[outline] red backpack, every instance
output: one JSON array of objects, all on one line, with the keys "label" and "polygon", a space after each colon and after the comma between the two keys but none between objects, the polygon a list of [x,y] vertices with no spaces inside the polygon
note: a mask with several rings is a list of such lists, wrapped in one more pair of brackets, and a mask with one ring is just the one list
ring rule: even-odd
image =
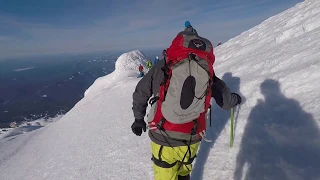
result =
[{"label": "red backpack", "polygon": [[152,107],[148,116],[148,121],[150,129],[171,138],[188,140],[195,139],[200,139],[206,128],[206,113],[210,105],[211,95],[211,89],[213,73],[213,64],[215,60],[215,57],[213,53],[213,47],[210,41],[201,37],[194,33],[184,31],[179,33],[173,41],[171,46],[167,49],[166,60],[166,64],[162,69],[164,72],[164,79],[160,87],[159,93],[157,97],[157,101]]}]

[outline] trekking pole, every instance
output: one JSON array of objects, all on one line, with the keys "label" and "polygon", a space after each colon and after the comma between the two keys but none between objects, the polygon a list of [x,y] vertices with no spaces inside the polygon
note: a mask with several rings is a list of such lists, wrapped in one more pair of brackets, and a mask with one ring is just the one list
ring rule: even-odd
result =
[{"label": "trekking pole", "polygon": [[234,108],[231,108],[231,117],[230,121],[231,119],[231,124],[230,129],[231,127],[230,131],[231,129],[230,136],[230,147],[234,146],[233,145],[233,139],[234,131],[233,133],[234,129],[234,126],[233,128],[234,124]]},{"label": "trekking pole", "polygon": [[235,131],[237,127],[237,123],[239,114],[241,108],[241,104],[239,104],[237,110],[236,111],[236,115],[234,117],[234,129],[233,140],[235,136]]}]

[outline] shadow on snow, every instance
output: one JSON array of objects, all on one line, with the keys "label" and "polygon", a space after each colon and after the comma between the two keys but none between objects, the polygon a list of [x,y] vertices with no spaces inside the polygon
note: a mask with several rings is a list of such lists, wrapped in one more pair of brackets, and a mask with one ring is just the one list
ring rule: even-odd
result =
[{"label": "shadow on snow", "polygon": [[[320,179],[320,133],[319,128],[312,115],[304,111],[297,100],[287,98],[280,92],[280,83],[274,80],[268,79],[261,84],[261,92],[264,96],[264,100],[259,99],[256,106],[252,109],[242,138],[240,150],[237,159],[236,169],[234,173],[234,179],[237,180],[243,179],[248,180],[267,179],[278,180],[316,180]],[[243,172],[247,166],[247,171]]]},{"label": "shadow on snow", "polygon": [[[211,116],[211,127],[209,120],[207,123],[207,130],[206,135],[208,140],[209,139],[213,141],[211,142],[202,142],[199,149],[194,167],[191,175],[191,179],[197,180],[202,179],[203,175],[204,166],[206,162],[211,148],[213,148],[215,142],[221,133],[224,129],[230,117],[230,111],[226,111],[220,108],[216,103],[212,103]],[[232,76],[232,73],[228,72],[222,76],[222,79],[227,85],[230,88],[231,92],[235,92],[239,94],[242,98],[242,103],[245,103],[245,98],[240,92],[240,79],[241,78]],[[236,126],[236,121],[235,123],[235,128]]]}]

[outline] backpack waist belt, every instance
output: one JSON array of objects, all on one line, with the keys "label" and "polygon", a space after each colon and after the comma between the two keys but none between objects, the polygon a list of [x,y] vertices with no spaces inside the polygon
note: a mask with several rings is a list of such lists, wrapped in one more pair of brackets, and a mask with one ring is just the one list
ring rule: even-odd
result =
[{"label": "backpack waist belt", "polygon": [[159,167],[166,168],[170,168],[174,167],[177,163],[178,162],[179,162],[184,165],[188,165],[193,163],[193,162],[196,157],[197,156],[195,156],[191,158],[186,162],[177,161],[171,164],[169,164],[169,163],[158,159],[153,156],[152,156],[151,160],[155,163],[154,164],[158,166]]}]

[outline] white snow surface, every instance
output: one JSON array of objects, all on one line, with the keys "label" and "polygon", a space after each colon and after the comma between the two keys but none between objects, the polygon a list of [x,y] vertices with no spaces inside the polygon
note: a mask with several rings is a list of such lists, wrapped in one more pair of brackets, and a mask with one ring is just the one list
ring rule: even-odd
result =
[{"label": "white snow surface", "polygon": [[[239,111],[236,111],[235,124],[235,138],[233,148],[229,147],[230,124],[229,119],[230,112],[222,110],[215,104],[212,110],[212,126],[207,129],[207,138],[212,139],[212,143],[202,142],[194,166],[191,180],[234,180],[258,180],[263,179],[280,180],[320,180],[320,107],[320,70],[320,0],[307,0],[290,9],[265,21],[261,24],[241,34],[215,49],[216,61],[214,66],[217,76],[223,79],[232,91],[240,93],[243,97],[243,102]],[[144,55],[138,51],[133,51],[120,56],[116,64],[116,69],[113,73],[98,79],[86,92],[86,96],[76,104],[74,108],[58,121],[42,128],[19,135],[0,138],[0,180],[43,179],[95,179],[126,180],[153,179],[150,144],[150,140],[145,132],[140,138],[133,134],[130,127],[134,119],[132,111],[132,94],[138,81],[137,74],[137,66],[145,61]]]}]

